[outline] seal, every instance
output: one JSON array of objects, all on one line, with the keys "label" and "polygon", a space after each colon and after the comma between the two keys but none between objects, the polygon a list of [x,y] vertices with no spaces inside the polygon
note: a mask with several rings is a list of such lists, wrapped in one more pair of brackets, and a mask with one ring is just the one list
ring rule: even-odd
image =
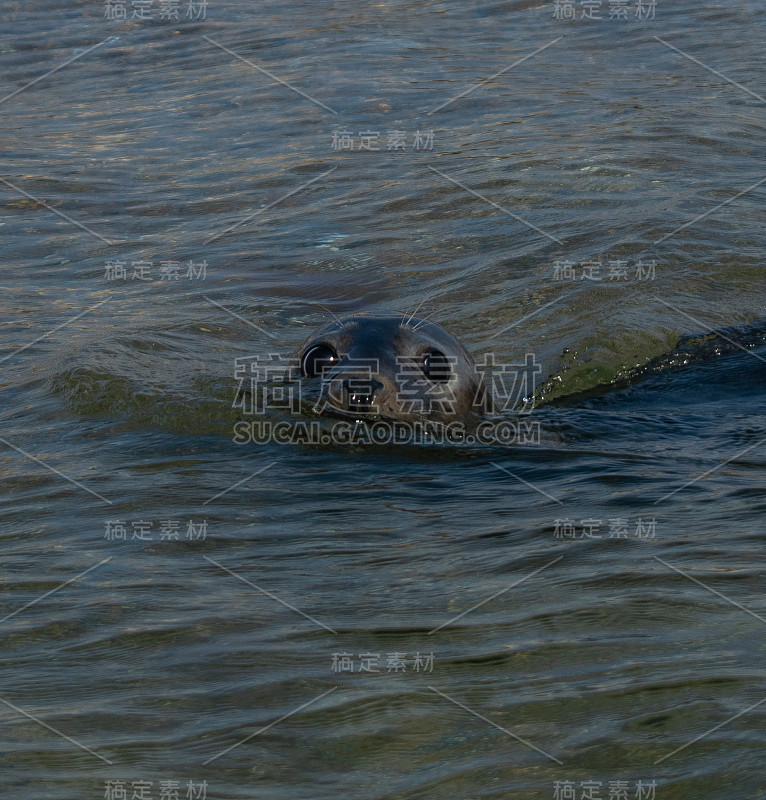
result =
[{"label": "seal", "polygon": [[356,314],[335,320],[318,330],[295,352],[289,380],[301,382],[301,399],[312,403],[314,412],[369,420],[380,419],[411,421],[430,420],[445,423],[490,411],[488,396],[472,357],[459,341],[436,323],[412,316]]}]

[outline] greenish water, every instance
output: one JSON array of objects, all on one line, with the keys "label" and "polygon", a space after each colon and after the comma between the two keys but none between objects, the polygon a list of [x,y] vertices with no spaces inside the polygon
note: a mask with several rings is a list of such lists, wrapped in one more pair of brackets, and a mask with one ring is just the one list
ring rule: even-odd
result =
[{"label": "greenish water", "polygon": [[[763,267],[764,161],[763,41],[766,13],[760,4],[658,3],[654,19],[611,19],[604,1],[601,21],[555,19],[552,2],[209,3],[205,19],[169,20],[108,20],[102,2],[7,2],[0,35],[2,314],[0,321],[2,526],[0,537],[0,784],[10,798],[90,800],[123,782],[128,796],[187,795],[189,781],[209,798],[525,798],[584,797],[592,780],[606,799],[764,798],[765,628],[763,553],[766,352]],[[543,430],[540,445],[364,446],[237,445],[232,436],[235,358],[290,353],[333,313],[412,311],[419,305],[474,353],[518,364],[531,352],[543,369],[531,420]],[[359,150],[364,131],[379,132],[378,151]],[[349,131],[354,150],[332,149],[340,131]],[[5,97],[70,59],[76,60],[15,95]],[[403,131],[405,147],[387,147],[392,131]]]}]

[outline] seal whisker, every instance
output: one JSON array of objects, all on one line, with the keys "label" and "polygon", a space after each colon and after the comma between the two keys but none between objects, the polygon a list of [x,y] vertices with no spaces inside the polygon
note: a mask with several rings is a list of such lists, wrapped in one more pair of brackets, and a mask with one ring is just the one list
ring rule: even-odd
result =
[{"label": "seal whisker", "polygon": [[309,301],[310,304],[315,305],[320,308],[329,313],[338,323],[342,325],[341,321],[335,314],[332,310],[314,301]]},{"label": "seal whisker", "polygon": [[428,321],[431,316],[437,312],[435,311],[423,318],[414,326],[413,330],[416,331],[427,321]]},{"label": "seal whisker", "polygon": [[425,303],[427,298],[424,298],[418,305],[412,313],[406,323],[403,324],[402,327],[408,327],[415,315],[423,304]]}]

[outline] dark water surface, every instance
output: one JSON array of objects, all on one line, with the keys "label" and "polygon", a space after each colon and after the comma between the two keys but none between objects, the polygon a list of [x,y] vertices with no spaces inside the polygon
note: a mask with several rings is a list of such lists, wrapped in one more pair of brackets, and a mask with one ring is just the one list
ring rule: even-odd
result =
[{"label": "dark water surface", "polygon": [[[766,325],[763,253],[766,194],[765,6],[748,0],[723,4],[658,1],[653,19],[609,18],[609,1],[601,2],[602,21],[556,19],[552,2],[209,2],[205,18],[161,20],[158,0],[146,19],[108,20],[104,2],[8,0],[0,11],[2,308],[0,323],[2,524],[0,607],[0,782],[6,797],[96,800],[123,782],[127,798],[189,796],[216,798],[660,798],[766,798],[766,613],[763,543],[766,462]],[[262,353],[289,353],[332,312],[413,310],[420,305],[474,352],[516,362],[533,352],[544,371],[533,416],[545,432],[541,445],[341,447],[233,443],[234,358]],[[358,149],[369,131],[379,133],[377,152]],[[332,148],[344,130],[354,149]],[[106,533],[123,524],[124,540]]]}]

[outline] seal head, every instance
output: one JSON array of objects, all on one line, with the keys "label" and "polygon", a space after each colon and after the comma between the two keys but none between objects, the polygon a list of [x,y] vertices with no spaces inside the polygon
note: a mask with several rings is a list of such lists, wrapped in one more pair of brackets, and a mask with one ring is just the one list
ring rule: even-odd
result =
[{"label": "seal head", "polygon": [[301,380],[301,398],[309,401],[316,412],[366,419],[425,420],[449,422],[488,410],[487,395],[473,360],[459,341],[436,323],[414,317],[358,314],[335,320],[313,334],[294,355],[298,365],[291,370],[290,380]]}]

